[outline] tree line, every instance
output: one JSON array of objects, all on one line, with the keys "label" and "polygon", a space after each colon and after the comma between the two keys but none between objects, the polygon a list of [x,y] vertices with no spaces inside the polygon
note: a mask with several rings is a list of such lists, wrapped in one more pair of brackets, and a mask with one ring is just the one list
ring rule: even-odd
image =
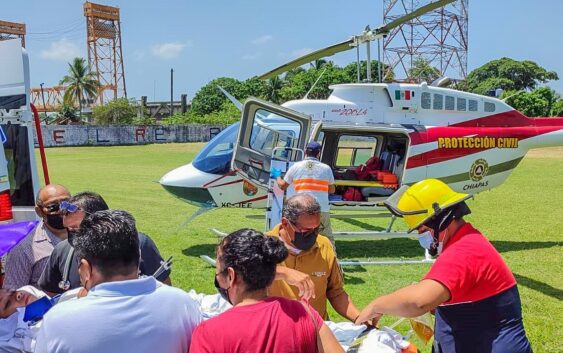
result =
[{"label": "tree line", "polygon": [[[280,76],[265,80],[260,80],[256,77],[245,80],[223,77],[215,79],[204,86],[195,94],[188,112],[163,119],[162,124],[183,124],[192,123],[229,124],[239,120],[240,112],[224,95],[216,86],[221,86],[241,102],[252,95],[279,104],[291,100],[304,98],[317,99],[326,99],[330,94],[329,86],[334,84],[358,82],[358,68],[355,62],[342,67],[325,60],[317,60],[307,66],[295,68]],[[543,84],[559,79],[557,73],[546,69],[529,60],[519,61],[505,57],[487,63],[469,73],[465,80],[450,83],[451,88],[483,95],[497,95],[507,103],[529,117],[544,116],[563,116],[563,96]],[[74,121],[81,121],[80,114],[84,98],[94,99],[100,87],[93,72],[87,66],[84,59],[76,58],[69,66],[69,73],[60,82],[68,85],[60,115]],[[92,114],[95,124],[152,124],[156,122],[145,114],[138,114],[141,108],[132,100],[121,98],[100,106],[94,107]],[[439,71],[422,58],[416,58],[408,75],[417,82],[425,81],[429,83],[440,78]],[[379,82],[378,61],[371,61],[372,82]],[[382,80],[388,82],[394,79],[393,72],[382,63],[382,72],[390,72]],[[366,61],[362,61],[359,73],[361,82],[366,80]],[[77,105],[79,114],[74,110]]]}]

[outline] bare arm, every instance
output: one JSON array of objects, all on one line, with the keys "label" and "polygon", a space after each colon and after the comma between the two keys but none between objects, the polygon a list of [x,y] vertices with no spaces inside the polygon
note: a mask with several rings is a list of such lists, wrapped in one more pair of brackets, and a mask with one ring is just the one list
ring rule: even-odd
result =
[{"label": "bare arm", "polygon": [[274,280],[282,280],[293,286],[297,287],[299,290],[299,296],[304,299],[315,298],[315,287],[313,282],[310,276],[306,274],[301,272],[284,266],[278,265],[276,269]]},{"label": "bare arm", "polygon": [[336,190],[336,186],[334,184],[330,184],[329,187],[328,193],[330,194],[334,194]]},{"label": "bare arm", "polygon": [[344,292],[334,298],[330,298],[329,300],[334,309],[341,315],[347,318],[348,320],[353,321],[357,318],[360,312],[353,303],[351,299],[347,293]]},{"label": "bare arm", "polygon": [[323,324],[319,331],[320,342],[322,347],[318,347],[318,352],[328,352],[343,353],[345,352],[330,329],[328,328],[326,324]]},{"label": "bare arm", "polygon": [[278,185],[281,190],[286,190],[289,186],[290,184],[285,181],[282,177],[278,177],[277,180],[276,179]]},{"label": "bare arm", "polygon": [[434,309],[439,305],[450,299],[450,293],[448,289],[439,282],[427,279],[415,284],[400,289],[388,295],[385,295],[375,299],[367,306],[362,311],[356,321],[356,323],[364,322],[370,319],[374,318],[378,321],[382,314],[386,314],[403,317],[416,317]]},{"label": "bare arm", "polygon": [[166,278],[162,280],[162,284],[163,283],[169,286],[172,286],[171,278],[170,277],[166,277]]}]

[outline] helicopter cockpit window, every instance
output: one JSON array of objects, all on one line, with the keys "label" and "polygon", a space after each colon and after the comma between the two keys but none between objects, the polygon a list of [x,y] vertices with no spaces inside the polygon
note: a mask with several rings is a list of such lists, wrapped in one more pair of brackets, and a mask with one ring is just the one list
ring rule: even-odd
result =
[{"label": "helicopter cockpit window", "polygon": [[211,140],[208,143],[194,159],[191,164],[199,170],[207,173],[218,174],[224,174],[230,171],[230,165],[233,154],[233,150],[240,124],[241,123],[235,123],[222,131]]},{"label": "helicopter cockpit window", "polygon": [[434,94],[433,97],[433,109],[436,110],[442,110],[443,108],[443,96],[440,94]]},{"label": "helicopter cockpit window", "polygon": [[478,102],[475,100],[469,100],[468,103],[469,103],[468,108],[469,111],[477,111],[478,109]]},{"label": "helicopter cockpit window", "polygon": [[421,97],[421,107],[424,109],[430,109],[431,107],[431,94],[427,92],[422,92]]},{"label": "helicopter cockpit window", "polygon": [[366,163],[375,153],[377,145],[377,138],[372,136],[343,135],[339,136],[336,159],[336,167],[355,167]]},{"label": "helicopter cockpit window", "polygon": [[484,111],[487,112],[495,112],[495,104],[490,102],[485,102],[484,105]]},{"label": "helicopter cockpit window", "polygon": [[452,96],[445,96],[445,109],[448,110],[455,110],[455,98]]},{"label": "helicopter cockpit window", "polygon": [[256,114],[261,117],[256,119],[253,128],[250,143],[250,147],[254,150],[262,153],[266,155],[282,159],[295,159],[296,153],[285,150],[282,148],[297,148],[301,131],[301,125],[296,121],[262,110],[258,110]]},{"label": "helicopter cockpit window", "polygon": [[460,111],[466,111],[467,107],[467,100],[464,98],[457,98],[457,110]]}]

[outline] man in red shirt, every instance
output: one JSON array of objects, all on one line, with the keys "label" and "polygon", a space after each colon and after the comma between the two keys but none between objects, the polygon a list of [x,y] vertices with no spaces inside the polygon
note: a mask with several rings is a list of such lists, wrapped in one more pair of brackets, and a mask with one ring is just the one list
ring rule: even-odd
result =
[{"label": "man in red shirt", "polygon": [[411,231],[418,230],[420,244],[432,254],[439,256],[422,281],[373,300],[362,312],[355,322],[359,323],[374,318],[375,322],[384,314],[406,317],[416,317],[434,309],[436,315],[434,348],[437,353],[491,352],[498,353],[527,353],[532,351],[523,326],[520,300],[515,278],[500,255],[488,240],[476,229],[462,218],[471,212],[464,201],[472,196],[455,192],[438,179],[426,179],[410,187],[404,186],[384,203],[391,212],[404,218]]}]

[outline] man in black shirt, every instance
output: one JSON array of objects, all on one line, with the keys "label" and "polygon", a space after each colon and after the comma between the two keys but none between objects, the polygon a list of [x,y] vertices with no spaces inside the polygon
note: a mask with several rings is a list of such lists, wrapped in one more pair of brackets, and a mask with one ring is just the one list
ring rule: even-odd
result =
[{"label": "man in black shirt", "polygon": [[[71,197],[61,210],[63,211],[63,223],[68,232],[68,239],[59,243],[54,249],[46,266],[39,280],[38,285],[41,289],[51,295],[62,293],[70,289],[76,288],[81,286],[78,271],[78,262],[72,244],[73,239],[80,226],[80,224],[86,215],[99,211],[109,209],[108,205],[99,194],[91,192],[82,192]],[[153,275],[160,266],[163,260],[154,242],[146,235],[139,232],[139,244],[141,252],[140,267],[140,274],[149,276]],[[172,284],[169,277],[170,269],[161,274],[157,279],[166,284]]]}]

